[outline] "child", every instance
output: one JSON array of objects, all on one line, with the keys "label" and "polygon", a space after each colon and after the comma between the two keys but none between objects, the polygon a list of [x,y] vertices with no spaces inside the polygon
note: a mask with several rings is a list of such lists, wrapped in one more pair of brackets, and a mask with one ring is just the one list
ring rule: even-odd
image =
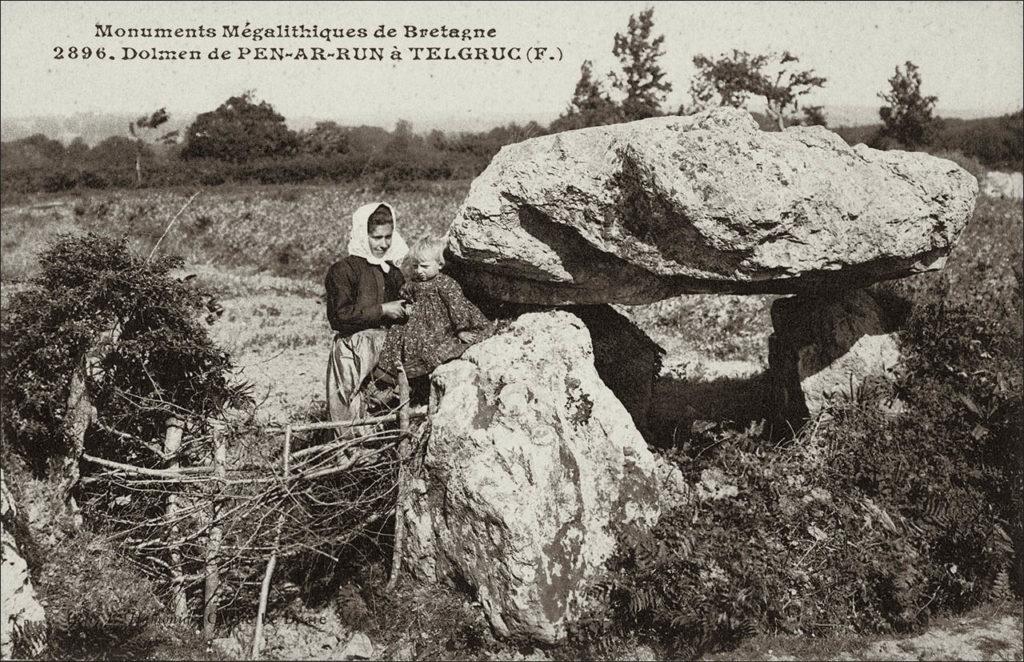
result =
[{"label": "child", "polygon": [[414,400],[422,401],[427,381],[425,377],[441,364],[458,357],[472,344],[481,340],[489,332],[489,323],[477,307],[467,300],[458,283],[450,277],[439,272],[444,265],[443,243],[435,240],[423,240],[414,244],[409,253],[406,263],[412,279],[403,286],[402,294],[409,303],[409,320],[404,326],[391,328],[382,353],[380,367],[393,375],[403,366],[417,395]]}]

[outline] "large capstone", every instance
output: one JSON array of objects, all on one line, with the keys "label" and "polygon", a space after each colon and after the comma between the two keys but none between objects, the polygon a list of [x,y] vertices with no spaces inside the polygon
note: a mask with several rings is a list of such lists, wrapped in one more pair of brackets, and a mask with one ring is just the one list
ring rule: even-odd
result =
[{"label": "large capstone", "polygon": [[432,375],[431,420],[409,498],[400,508],[406,532],[403,564],[420,581],[444,581],[475,593],[494,629],[503,636],[552,643],[565,635],[565,627],[585,605],[588,583],[615,549],[614,526],[628,522],[653,523],[659,514],[659,473],[653,457],[625,408],[599,378],[586,325],[571,313],[556,311],[523,315],[498,334],[466,351],[462,358],[438,368]]},{"label": "large capstone", "polygon": [[475,181],[450,230],[448,249],[466,287],[476,287],[496,299],[538,304],[645,303],[685,293],[804,293],[859,286],[941,267],[973,211],[978,188],[976,179],[953,162],[925,154],[848,146],[839,136],[821,127],[793,127],[781,132],[762,132],[747,112],[732,108],[707,111],[691,116],[664,117],[543,136],[504,147]]}]

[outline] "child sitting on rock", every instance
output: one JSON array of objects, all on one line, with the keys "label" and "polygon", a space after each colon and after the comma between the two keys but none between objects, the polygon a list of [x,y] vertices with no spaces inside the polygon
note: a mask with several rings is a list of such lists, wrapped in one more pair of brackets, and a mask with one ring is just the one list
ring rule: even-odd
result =
[{"label": "child sitting on rock", "polygon": [[442,242],[428,239],[414,243],[405,263],[412,279],[402,288],[402,295],[408,302],[409,317],[406,325],[391,327],[385,342],[379,367],[393,377],[404,367],[412,388],[414,401],[424,402],[429,384],[427,377],[437,366],[460,356],[472,344],[481,340],[488,334],[490,325],[479,309],[466,298],[459,284],[452,278],[440,272],[444,262]]}]

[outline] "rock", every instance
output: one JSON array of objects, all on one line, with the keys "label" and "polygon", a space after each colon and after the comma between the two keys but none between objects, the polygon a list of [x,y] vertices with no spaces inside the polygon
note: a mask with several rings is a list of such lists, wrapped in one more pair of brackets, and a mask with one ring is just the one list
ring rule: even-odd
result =
[{"label": "rock", "polygon": [[365,634],[361,632],[355,632],[340,650],[340,655],[333,659],[350,660],[361,660],[373,658],[374,653],[374,647],[369,637]]},{"label": "rock", "polygon": [[701,471],[701,480],[696,485],[696,494],[699,499],[707,501],[712,501],[721,499],[737,497],[739,493],[738,487],[730,481],[728,477],[720,470],[716,468],[710,468]]},{"label": "rock", "polygon": [[985,174],[983,192],[990,197],[1012,199],[1018,200],[1024,198],[1024,175],[1020,172],[1008,173],[1004,172],[992,171]]},{"label": "rock", "polygon": [[553,643],[565,635],[565,624],[581,612],[588,579],[597,573],[614,548],[613,526],[630,521],[654,523],[659,513],[655,462],[630,416],[598,376],[586,327],[577,317],[562,311],[526,314],[432,374],[432,421],[419,478],[414,482],[410,502],[401,509],[406,531],[403,561],[409,572],[422,581],[443,581],[475,592],[492,627],[501,636]]},{"label": "rock", "polygon": [[660,507],[663,512],[675,507],[685,505],[696,497],[694,491],[686,481],[680,468],[660,455],[654,454],[656,474],[660,490],[658,494]]},{"label": "rock", "polygon": [[23,634],[33,642],[29,647],[37,650],[26,651],[31,655],[39,654],[44,640],[31,636],[33,631],[40,632],[45,625],[45,613],[36,596],[26,562],[20,554],[14,531],[17,513],[14,500],[0,471],[0,535],[2,568],[0,572],[0,658],[9,659],[13,656],[14,637],[16,632]]},{"label": "rock", "polygon": [[[294,660],[332,660],[341,659],[339,652],[347,638],[348,628],[340,621],[334,608],[313,609],[303,605],[300,599],[295,599],[290,604],[268,612],[264,620],[261,649],[264,657],[271,659]],[[255,626],[250,619],[239,623],[233,628],[229,638],[241,643],[244,653],[249,654]]]},{"label": "rock", "polygon": [[595,366],[601,379],[630,414],[636,426],[646,437],[650,429],[651,414],[654,403],[653,390],[662,367],[662,361],[665,351],[634,323],[610,306],[606,305],[594,306],[574,306],[568,310],[585,324],[592,340]]},{"label": "rock", "polygon": [[[586,326],[591,338],[595,365],[601,378],[631,415],[634,423],[644,436],[648,437],[654,403],[654,388],[661,369],[665,350],[632,321],[610,305],[582,305],[563,308],[579,318]],[[496,301],[476,292],[473,301],[499,329],[525,313],[547,311],[550,307]]]},{"label": "rock", "polygon": [[774,332],[769,339],[770,408],[783,426],[797,427],[804,419],[816,417],[834,397],[856,397],[870,379],[888,377],[896,368],[902,355],[891,317],[868,291],[856,290],[829,297],[791,297],[774,301],[771,312]]},{"label": "rock", "polygon": [[242,659],[246,657],[244,649],[241,643],[233,636],[213,639],[211,643],[216,652],[230,659]]},{"label": "rock", "polygon": [[852,147],[823,127],[792,127],[783,132],[761,132],[746,110],[722,108],[684,117],[664,117],[543,136],[504,147],[474,183],[450,230],[448,247],[452,262],[473,277],[461,279],[464,287],[475,287],[500,300],[542,304],[645,303],[685,293],[804,293],[839,287],[849,288],[941,267],[974,209],[978,181],[954,163],[925,154]]}]

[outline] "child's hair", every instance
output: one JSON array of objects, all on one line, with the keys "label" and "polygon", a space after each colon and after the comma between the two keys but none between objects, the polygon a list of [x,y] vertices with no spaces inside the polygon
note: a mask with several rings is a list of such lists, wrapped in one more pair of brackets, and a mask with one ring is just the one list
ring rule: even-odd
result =
[{"label": "child's hair", "polygon": [[414,242],[410,248],[408,255],[409,263],[414,263],[420,260],[431,260],[436,261],[442,268],[445,264],[444,253],[445,245],[445,241],[433,238],[425,238]]},{"label": "child's hair", "polygon": [[377,207],[369,216],[367,222],[367,229],[368,231],[375,227],[385,225],[393,225],[394,220],[390,209],[382,204]]}]

